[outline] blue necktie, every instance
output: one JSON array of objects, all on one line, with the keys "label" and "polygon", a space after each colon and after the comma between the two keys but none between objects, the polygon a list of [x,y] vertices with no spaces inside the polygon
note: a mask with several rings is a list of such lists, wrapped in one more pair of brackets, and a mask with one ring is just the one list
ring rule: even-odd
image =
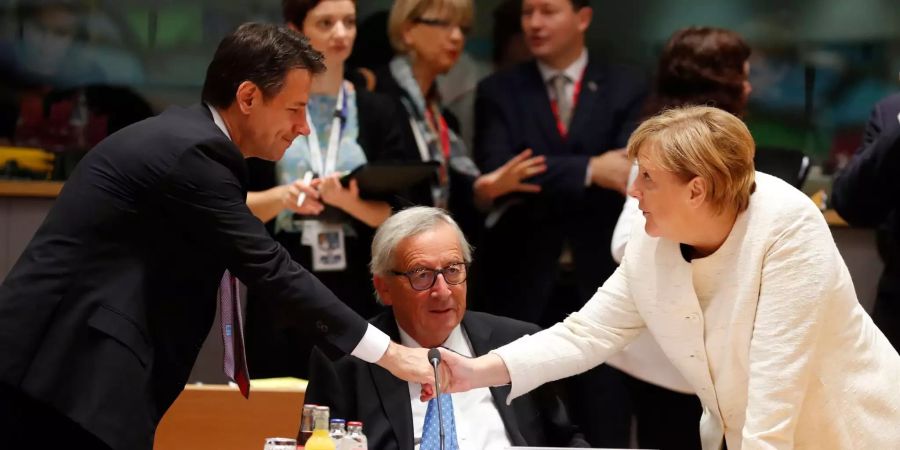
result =
[{"label": "blue necktie", "polygon": [[[433,399],[428,402],[420,446],[420,450],[440,450],[439,419],[437,399]],[[445,438],[444,445],[444,450],[458,450],[457,436],[451,395],[447,394],[442,394],[440,398],[442,409]]]}]

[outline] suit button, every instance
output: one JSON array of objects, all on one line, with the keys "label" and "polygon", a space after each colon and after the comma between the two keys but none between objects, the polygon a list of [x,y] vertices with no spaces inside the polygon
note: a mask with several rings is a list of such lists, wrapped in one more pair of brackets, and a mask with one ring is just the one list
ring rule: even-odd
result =
[{"label": "suit button", "polygon": [[320,320],[316,321],[316,326],[319,331],[323,333],[327,333],[328,331],[328,326],[325,324]]}]

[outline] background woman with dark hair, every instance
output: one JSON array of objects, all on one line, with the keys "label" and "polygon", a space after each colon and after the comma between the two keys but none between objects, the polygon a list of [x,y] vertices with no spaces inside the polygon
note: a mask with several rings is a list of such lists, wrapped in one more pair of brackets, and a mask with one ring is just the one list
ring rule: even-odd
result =
[{"label": "background woman with dark hair", "polygon": [[648,107],[648,115],[652,115],[662,110],[687,105],[705,105],[717,107],[740,117],[744,113],[748,96],[752,89],[748,78],[751,49],[738,34],[725,29],[709,27],[690,27],[674,32],[664,48],[659,62],[654,96]]},{"label": "background woman with dark hair", "polygon": [[[663,110],[689,105],[710,105],[742,117],[751,88],[748,78],[750,49],[736,33],[724,29],[708,27],[690,27],[675,32],[666,43],[660,58],[654,91],[647,106],[646,115],[651,116]],[[649,333],[644,332],[624,350],[606,362],[623,372],[636,419],[638,440],[641,447],[667,449],[700,448],[699,433],[696,426],[701,414],[701,405],[693,389],[667,358]],[[613,234],[611,247],[614,259],[620,263],[635,220],[641,218],[637,199],[628,196]],[[628,179],[630,187],[638,173],[635,164]]]},{"label": "background woman with dark hair", "polygon": [[[356,2],[352,0],[282,0],[283,14],[288,27],[307,36],[313,48],[324,54],[327,71],[313,79],[307,109],[307,120],[312,132],[307,136],[297,136],[280,162],[250,161],[250,192],[247,199],[248,206],[259,219],[267,223],[276,240],[289,251],[294,259],[310,270],[341,299],[363,317],[372,317],[379,309],[374,296],[367,266],[374,229],[390,215],[393,207],[399,207],[400,199],[366,199],[361,197],[355,181],[344,187],[339,180],[341,174],[373,161],[419,160],[415,151],[402,137],[402,126],[406,125],[399,113],[399,104],[389,97],[358,89],[345,78],[345,63],[351,52],[356,36]],[[285,315],[268,298],[260,298],[249,291],[247,343],[252,377],[284,376],[289,375],[305,377],[312,341],[304,330],[285,328],[279,319]],[[315,175],[308,185],[302,181],[308,171]],[[298,195],[306,194],[302,206],[298,206]]]}]

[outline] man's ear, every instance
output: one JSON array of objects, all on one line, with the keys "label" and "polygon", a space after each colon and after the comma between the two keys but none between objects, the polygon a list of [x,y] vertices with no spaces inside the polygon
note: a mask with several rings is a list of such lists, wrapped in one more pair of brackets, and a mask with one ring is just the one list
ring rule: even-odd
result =
[{"label": "man's ear", "polygon": [[238,87],[236,94],[236,103],[241,112],[247,115],[253,107],[258,103],[262,101],[262,93],[256,84],[250,81],[243,81]]},{"label": "man's ear", "polygon": [[593,15],[593,8],[586,6],[576,11],[576,15],[578,19],[578,29],[581,33],[585,33],[590,25]]},{"label": "man's ear", "polygon": [[708,194],[708,185],[705,179],[698,176],[696,176],[688,182],[689,194],[689,202],[694,208],[701,206],[705,201]]},{"label": "man's ear", "polygon": [[378,275],[373,275],[373,284],[378,295],[381,300],[382,304],[388,306],[392,306],[392,301],[390,293],[390,289],[386,280]]}]

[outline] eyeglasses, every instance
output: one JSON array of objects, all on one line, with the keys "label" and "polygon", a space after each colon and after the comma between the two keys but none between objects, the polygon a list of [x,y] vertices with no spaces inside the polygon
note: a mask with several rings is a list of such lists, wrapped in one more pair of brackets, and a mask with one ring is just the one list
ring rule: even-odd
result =
[{"label": "eyeglasses", "polygon": [[457,285],[466,281],[468,263],[454,263],[442,269],[433,269],[419,268],[404,272],[392,270],[392,274],[396,276],[404,276],[408,278],[411,286],[414,290],[421,291],[427,290],[432,288],[436,281],[438,274],[442,274],[446,283],[450,285]]},{"label": "eyeglasses", "polygon": [[464,36],[468,36],[471,31],[471,26],[458,24],[450,20],[444,19],[438,19],[419,17],[413,19],[413,22],[433,27],[441,28],[449,32],[458,27]]}]

